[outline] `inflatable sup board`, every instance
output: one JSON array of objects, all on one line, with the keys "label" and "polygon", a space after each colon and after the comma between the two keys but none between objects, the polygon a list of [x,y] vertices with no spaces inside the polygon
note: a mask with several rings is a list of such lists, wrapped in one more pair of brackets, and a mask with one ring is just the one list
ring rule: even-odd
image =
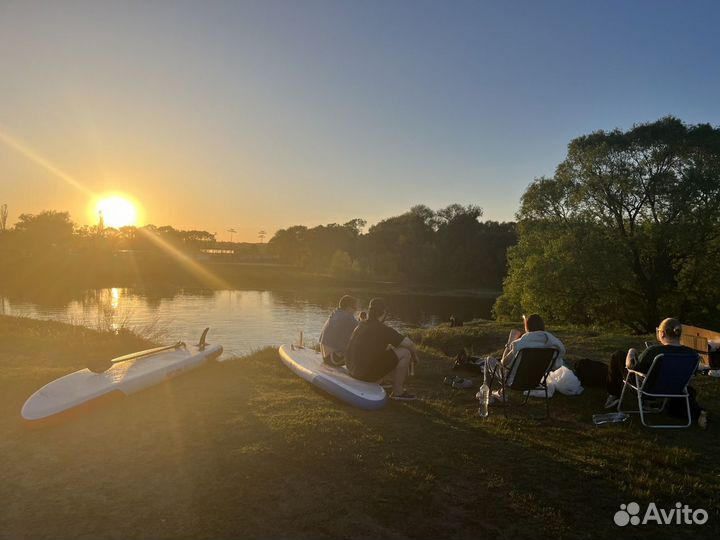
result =
[{"label": "inflatable sup board", "polygon": [[38,422],[61,416],[112,398],[131,394],[168,380],[218,358],[223,350],[222,346],[206,344],[204,340],[207,329],[197,345],[190,345],[180,342],[173,346],[151,349],[123,356],[107,362],[107,369],[99,372],[86,368],[64,376],[45,385],[28,398],[21,410],[22,418],[30,422]]},{"label": "inflatable sup board", "polygon": [[298,376],[331,395],[353,406],[367,410],[376,410],[381,408],[386,404],[387,398],[386,392],[379,384],[361,381],[351,377],[344,366],[339,368],[325,364],[320,353],[302,346],[292,345],[284,345],[279,348],[280,357],[284,364]]}]

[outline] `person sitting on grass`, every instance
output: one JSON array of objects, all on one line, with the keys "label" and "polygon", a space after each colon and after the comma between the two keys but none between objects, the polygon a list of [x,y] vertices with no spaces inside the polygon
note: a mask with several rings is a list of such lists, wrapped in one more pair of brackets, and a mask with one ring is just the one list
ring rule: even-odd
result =
[{"label": "person sitting on grass", "polygon": [[366,320],[361,321],[352,334],[347,350],[346,361],[347,368],[352,377],[369,382],[381,382],[385,378],[392,379],[392,399],[406,401],[415,400],[416,396],[406,391],[404,385],[411,363],[417,362],[417,354],[415,346],[412,341],[384,323],[387,317],[385,302],[380,298],[373,298],[370,303]]},{"label": "person sitting on grass", "polygon": [[320,345],[323,361],[328,364],[337,367],[341,366],[345,364],[345,354],[351,336],[358,324],[354,314],[357,309],[358,303],[357,299],[349,295],[345,295],[339,301],[338,308],[333,311],[325,322],[320,335]]},{"label": "person sitting on grass", "polygon": [[[535,348],[549,348],[557,350],[558,354],[552,369],[557,369],[563,365],[563,358],[566,352],[564,344],[557,337],[545,330],[545,323],[541,316],[537,314],[533,314],[527,317],[523,314],[524,328],[524,332],[519,329],[512,329],[509,334],[502,358],[498,361],[506,368],[510,368],[518,352],[524,349]],[[494,398],[503,400],[502,390],[498,390],[492,393]],[[490,360],[496,367],[498,360],[490,358]],[[512,384],[512,380],[508,380],[508,384]],[[494,367],[492,364],[488,367]]]},{"label": "person sitting on grass", "polygon": [[[692,349],[680,344],[680,338],[682,334],[682,325],[679,320],[672,318],[665,318],[656,330],[656,336],[659,343],[648,347],[638,355],[638,351],[634,348],[630,348],[627,352],[617,351],[611,356],[607,385],[608,396],[604,408],[613,408],[619,404],[627,369],[631,369],[646,374],[652,365],[656,356],[663,353],[688,354],[697,353]],[[696,400],[696,390],[689,385],[687,389],[689,396],[691,420],[704,429],[707,425],[707,412],[699,406]],[[674,416],[682,416],[687,414],[684,399],[670,399],[668,406],[668,413]]]}]

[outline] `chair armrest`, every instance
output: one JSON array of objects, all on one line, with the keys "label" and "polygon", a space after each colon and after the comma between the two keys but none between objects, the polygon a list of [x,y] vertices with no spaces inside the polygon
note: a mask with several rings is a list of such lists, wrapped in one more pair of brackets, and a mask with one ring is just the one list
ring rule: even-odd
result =
[{"label": "chair armrest", "polygon": [[647,376],[647,374],[636,370],[631,369],[627,369],[628,373],[631,373],[643,378]]}]

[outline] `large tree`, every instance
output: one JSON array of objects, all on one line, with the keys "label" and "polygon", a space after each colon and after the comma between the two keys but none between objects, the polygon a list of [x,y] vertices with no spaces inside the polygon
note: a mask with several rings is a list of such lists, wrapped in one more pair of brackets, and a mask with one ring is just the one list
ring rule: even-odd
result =
[{"label": "large tree", "polygon": [[672,116],[652,123],[638,125],[627,131],[596,132],[570,141],[566,159],[558,166],[554,178],[538,178],[523,195],[519,216],[520,242],[510,253],[510,270],[503,295],[495,307],[499,316],[512,316],[523,310],[543,310],[555,318],[575,322],[620,321],[639,331],[652,330],[663,316],[674,315],[699,322],[719,322],[716,311],[720,297],[713,260],[720,248],[720,129],[705,124],[688,126]]},{"label": "large tree", "polygon": [[43,211],[38,214],[20,214],[18,222],[14,226],[17,236],[17,240],[22,248],[31,251],[44,251],[52,247],[56,248],[65,246],[71,242],[73,238],[74,223],[70,219],[69,212]]}]

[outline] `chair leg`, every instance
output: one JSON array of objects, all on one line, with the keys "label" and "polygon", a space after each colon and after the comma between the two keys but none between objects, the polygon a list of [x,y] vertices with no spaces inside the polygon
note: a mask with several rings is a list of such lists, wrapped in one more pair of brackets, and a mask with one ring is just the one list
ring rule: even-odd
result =
[{"label": "chair leg", "polygon": [[644,410],[642,399],[642,393],[641,391],[637,391],[638,408],[641,421],[641,422],[644,426],[648,427],[648,425],[645,420]]},{"label": "chair leg", "polygon": [[628,386],[628,381],[631,373],[627,373],[625,378],[621,392],[621,393],[617,407],[617,412],[622,412],[621,408],[625,394],[626,390]]},{"label": "chair leg", "polygon": [[503,412],[506,419],[508,417],[507,413],[507,409],[506,382],[505,377],[501,375],[502,388],[502,392]]},{"label": "chair leg", "polygon": [[687,410],[688,422],[684,427],[690,427],[692,423],[692,418],[691,414],[690,405],[689,395],[687,395],[685,399],[686,399],[686,406]]}]

